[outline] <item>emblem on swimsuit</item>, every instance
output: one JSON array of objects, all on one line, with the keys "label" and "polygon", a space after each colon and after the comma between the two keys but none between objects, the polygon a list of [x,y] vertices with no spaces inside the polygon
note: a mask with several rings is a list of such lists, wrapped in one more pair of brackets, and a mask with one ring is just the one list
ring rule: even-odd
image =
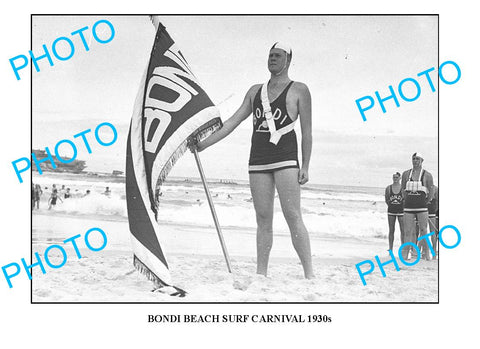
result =
[{"label": "emblem on swimsuit", "polygon": [[[268,126],[268,124],[266,120],[263,116],[261,110],[257,107],[254,114],[254,125],[257,125],[257,122],[261,120],[262,116],[264,120],[256,130],[256,132],[270,132]],[[279,120],[282,116],[282,111],[278,108],[277,107],[275,111],[272,115],[274,120]],[[287,117],[287,115],[286,114],[280,122],[280,126],[283,126]]]}]

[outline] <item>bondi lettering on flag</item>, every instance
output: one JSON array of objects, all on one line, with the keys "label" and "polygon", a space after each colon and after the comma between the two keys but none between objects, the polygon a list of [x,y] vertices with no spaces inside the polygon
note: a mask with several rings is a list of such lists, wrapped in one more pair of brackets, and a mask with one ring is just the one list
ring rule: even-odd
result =
[{"label": "bondi lettering on flag", "polygon": [[[128,217],[134,256],[134,266],[158,287],[173,286],[165,253],[162,242],[163,234],[157,218],[158,209],[161,209],[159,199],[159,188],[179,157],[186,151],[188,139],[193,136],[200,140],[206,137],[222,126],[218,110],[201,87],[182,54],[162,24],[159,23],[149,62],[141,81],[134,108],[127,143],[126,172],[126,189]],[[184,295],[183,291],[175,287],[177,295]]]}]

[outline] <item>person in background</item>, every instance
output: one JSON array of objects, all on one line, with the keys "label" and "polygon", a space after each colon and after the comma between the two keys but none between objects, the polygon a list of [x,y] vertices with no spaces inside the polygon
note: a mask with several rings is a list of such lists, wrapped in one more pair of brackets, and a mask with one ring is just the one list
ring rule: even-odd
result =
[{"label": "person in background", "polygon": [[51,195],[49,199],[49,210],[56,206],[57,200],[63,201],[59,195],[58,194],[57,189],[54,189],[51,194]]},{"label": "person in background", "polygon": [[62,185],[62,186],[58,193],[60,197],[64,196],[65,192],[66,192],[65,185]]},{"label": "person in background", "polygon": [[395,226],[396,221],[398,217],[398,220],[400,231],[400,236],[401,244],[405,243],[405,238],[403,216],[404,216],[403,209],[403,200],[402,187],[400,182],[401,174],[397,171],[393,176],[393,183],[385,188],[385,201],[388,207],[387,212],[388,216],[389,234],[389,250],[393,250]]},{"label": "person in background", "polygon": [[65,193],[64,194],[64,199],[70,198],[71,197],[70,188],[67,188]]},{"label": "person in background", "polygon": [[432,190],[434,191],[433,198],[428,205],[428,209],[429,231],[435,233],[431,235],[432,246],[433,246],[436,254],[432,259],[436,259],[438,252],[437,246],[438,236],[439,231],[438,228],[439,224],[438,217],[439,206],[438,197],[439,197],[438,192],[438,187],[434,185]]},{"label": "person in background", "polygon": [[35,204],[35,188],[33,183],[32,181],[31,188],[31,210],[33,211]]},{"label": "person in background", "polygon": [[[412,154],[412,169],[406,170],[402,176],[402,189],[404,200],[404,218],[406,242],[417,243],[415,222],[418,222],[419,234],[419,238],[427,234],[428,226],[428,205],[433,197],[433,176],[427,171],[422,168],[424,157],[419,153]],[[430,251],[426,241],[422,240],[419,245],[422,251],[422,258],[428,260],[430,259],[429,253]],[[402,257],[406,260],[409,258],[410,246],[402,250]]]},{"label": "person in background", "polygon": [[38,184],[35,185],[34,198],[35,204],[37,209],[39,209],[39,206],[40,198],[43,193],[43,192],[40,185]]}]

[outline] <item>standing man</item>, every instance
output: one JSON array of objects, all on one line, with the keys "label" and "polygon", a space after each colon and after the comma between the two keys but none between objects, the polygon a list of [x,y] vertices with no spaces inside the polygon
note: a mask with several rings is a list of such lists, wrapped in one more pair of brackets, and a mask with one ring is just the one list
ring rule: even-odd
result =
[{"label": "standing man", "polygon": [[[271,74],[270,80],[266,83],[253,85],[248,91],[239,109],[226,121],[221,129],[197,145],[198,151],[202,151],[230,134],[240,123],[253,113],[253,131],[249,165],[249,177],[257,224],[257,274],[267,275],[269,257],[273,240],[273,215],[275,187],[279,195],[282,211],[289,227],[293,244],[303,266],[304,274],[307,279],[314,278],[311,255],[309,235],[303,222],[300,201],[300,185],[307,183],[312,144],[311,121],[311,97],[307,86],[303,83],[290,80],[288,72],[292,57],[292,51],[289,46],[277,42],[269,49],[268,68]],[[300,167],[298,159],[297,141],[294,127],[296,120],[300,119],[302,138],[302,162]]]},{"label": "standing man", "polygon": [[401,245],[405,242],[404,226],[403,215],[404,217],[403,208],[403,201],[402,188],[400,182],[401,175],[397,171],[393,176],[393,183],[385,188],[385,201],[388,207],[387,211],[388,215],[389,233],[389,250],[393,250],[395,226],[396,219],[398,218],[399,225],[400,229],[400,235]]},{"label": "standing man", "polygon": [[[416,234],[416,220],[419,227],[419,237],[426,235],[428,231],[428,205],[433,198],[434,193],[433,186],[433,178],[431,174],[422,168],[422,164],[424,160],[423,156],[419,153],[412,154],[412,162],[413,168],[404,172],[402,176],[402,190],[404,198],[404,222],[405,226],[406,242],[417,243]],[[422,259],[430,260],[429,252],[430,250],[426,240],[422,239],[421,243]],[[410,247],[402,249],[402,257],[407,260]]]}]

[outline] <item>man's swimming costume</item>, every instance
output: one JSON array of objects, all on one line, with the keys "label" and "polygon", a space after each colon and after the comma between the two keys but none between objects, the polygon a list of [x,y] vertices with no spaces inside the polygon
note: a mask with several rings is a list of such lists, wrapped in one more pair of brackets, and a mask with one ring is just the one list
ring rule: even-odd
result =
[{"label": "man's swimming costume", "polygon": [[412,178],[413,169],[411,169],[409,173],[408,180],[406,184],[405,192],[404,213],[413,213],[428,212],[426,199],[427,197],[428,189],[424,185],[423,181],[424,181],[425,170],[421,170],[420,176],[418,181],[414,181]]},{"label": "man's swimming costume", "polygon": [[387,211],[389,216],[403,216],[403,197],[401,191],[401,190],[396,195],[393,191],[392,185],[389,185],[388,190],[388,199],[387,201],[388,209]]},{"label": "man's swimming costume", "polygon": [[[261,87],[256,94],[253,103],[253,127],[252,142],[249,163],[249,173],[265,173],[288,168],[299,168],[298,157],[298,150],[296,134],[293,129],[289,132],[281,136],[277,144],[270,143],[271,134],[265,117],[261,99]],[[287,113],[286,102],[287,93],[293,82],[292,80],[283,91],[274,101],[270,103],[271,111],[275,124],[276,130],[280,130],[294,122]]]}]

